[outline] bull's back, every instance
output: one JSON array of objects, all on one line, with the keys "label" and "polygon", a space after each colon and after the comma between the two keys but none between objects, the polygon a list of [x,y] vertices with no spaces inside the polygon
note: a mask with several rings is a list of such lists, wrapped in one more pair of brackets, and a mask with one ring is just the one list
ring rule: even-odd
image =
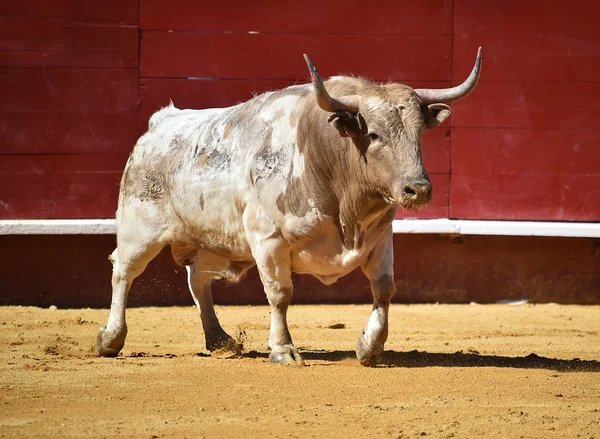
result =
[{"label": "bull's back", "polygon": [[[249,203],[260,204],[275,204],[273,197],[259,197],[256,192],[265,194],[265,187],[281,187],[288,177],[295,145],[295,132],[291,125],[291,114],[298,101],[306,94],[302,87],[293,87],[290,91],[264,94],[237,106],[221,109],[195,110],[180,110],[170,105],[154,114],[150,120],[148,132],[139,139],[130,158],[123,177],[119,211],[132,203],[152,205],[153,222],[163,220],[169,241],[190,242],[202,248],[226,250],[233,253],[250,254],[243,224],[243,215]],[[259,179],[263,190],[256,184]],[[265,205],[263,211],[272,210]]]}]

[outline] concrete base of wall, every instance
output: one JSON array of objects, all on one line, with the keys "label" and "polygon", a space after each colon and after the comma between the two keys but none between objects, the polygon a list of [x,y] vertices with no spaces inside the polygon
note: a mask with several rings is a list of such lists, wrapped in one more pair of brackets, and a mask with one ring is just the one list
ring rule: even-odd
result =
[{"label": "concrete base of wall", "polygon": [[[600,238],[586,238],[483,236],[457,236],[434,234],[395,234],[395,271],[397,291],[394,301],[405,303],[437,302],[450,303],[478,302],[487,303],[505,299],[527,299],[538,302],[600,304]],[[1,262],[0,267],[0,304],[70,307],[109,307],[111,299],[110,283],[111,265],[107,258],[114,248],[115,235],[0,235]],[[170,305],[193,305],[187,289],[185,269],[174,264],[168,247],[149,266],[133,285],[129,300],[130,306]],[[294,303],[367,303],[371,301],[369,283],[359,269],[332,285],[326,286],[310,276],[295,275]],[[213,286],[215,302],[222,304],[265,304],[266,300],[256,270],[252,269],[242,283],[233,286],[220,281]]]}]

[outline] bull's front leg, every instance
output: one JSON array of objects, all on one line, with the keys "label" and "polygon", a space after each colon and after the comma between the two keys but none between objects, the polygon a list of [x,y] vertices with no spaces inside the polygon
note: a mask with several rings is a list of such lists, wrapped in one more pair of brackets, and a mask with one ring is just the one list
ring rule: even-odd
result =
[{"label": "bull's front leg", "polygon": [[273,245],[273,241],[262,245],[256,256],[257,267],[261,278],[270,307],[271,316],[269,344],[271,351],[269,358],[275,364],[291,364],[302,365],[303,361],[297,349],[294,345],[287,325],[287,311],[292,298],[293,287],[291,276],[290,253],[286,246]]},{"label": "bull's front leg", "polygon": [[384,348],[388,335],[388,318],[390,302],[395,290],[393,264],[393,234],[391,226],[382,241],[375,246],[366,262],[361,268],[370,281],[374,301],[371,316],[362,334],[359,338],[357,346],[357,357],[362,365],[368,366],[374,364]]},{"label": "bull's front leg", "polygon": [[269,357],[272,363],[303,365],[302,359],[293,343],[287,324],[287,310],[291,301],[293,290],[291,274],[291,256],[289,243],[284,239],[280,232],[271,221],[257,209],[248,208],[244,213],[244,226],[247,238],[270,306],[271,318],[269,344],[271,351]]}]

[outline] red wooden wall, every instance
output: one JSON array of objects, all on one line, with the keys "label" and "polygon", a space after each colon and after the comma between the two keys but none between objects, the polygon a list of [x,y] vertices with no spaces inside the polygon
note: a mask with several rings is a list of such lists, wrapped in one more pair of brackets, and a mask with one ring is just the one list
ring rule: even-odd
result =
[{"label": "red wooden wall", "polygon": [[60,218],[113,217],[115,212],[119,178],[128,155],[138,135],[139,101],[139,6],[137,0],[22,0],[0,2],[0,179],[0,218]]},{"label": "red wooden wall", "polygon": [[0,218],[78,218],[113,217],[116,204],[119,178],[128,154],[152,112],[172,99],[178,107],[197,108],[231,105],[249,98],[254,93],[307,81],[308,77],[301,53],[309,53],[324,76],[351,73],[382,81],[394,80],[418,87],[444,87],[461,82],[470,72],[478,45],[484,48],[484,71],[478,89],[467,99],[453,105],[452,121],[424,135],[424,160],[434,185],[434,201],[425,211],[403,216],[497,219],[600,221],[600,150],[596,141],[600,133],[600,29],[595,22],[600,13],[600,2],[593,0],[386,0],[370,4],[357,0],[335,3],[317,1],[203,2],[195,0],[87,0],[25,0],[0,3]]}]

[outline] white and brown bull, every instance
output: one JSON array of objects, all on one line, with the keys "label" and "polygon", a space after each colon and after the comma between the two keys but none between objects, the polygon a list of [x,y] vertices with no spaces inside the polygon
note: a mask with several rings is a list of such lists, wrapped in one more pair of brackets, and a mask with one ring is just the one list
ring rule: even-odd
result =
[{"label": "white and brown bull", "polygon": [[362,364],[371,364],[382,351],[388,335],[388,309],[395,290],[393,273],[392,222],[399,206],[407,209],[422,208],[432,199],[432,186],[421,161],[422,130],[436,127],[451,113],[447,103],[466,97],[475,87],[481,68],[481,48],[472,72],[463,85],[443,90],[417,89],[398,84],[380,85],[355,77],[334,77],[323,83],[309,57],[305,57],[313,83],[265,93],[234,107],[202,110],[179,110],[172,105],[157,112],[150,119],[148,132],[139,139],[129,159],[122,178],[117,213],[117,247],[110,257],[113,267],[110,317],[97,336],[97,353],[114,357],[123,348],[127,331],[125,315],[127,295],[133,281],[165,246],[169,244],[176,262],[186,266],[191,293],[200,313],[208,350],[237,352],[242,348],[221,327],[212,304],[211,283],[219,278],[238,283],[249,269],[256,265],[271,309],[270,358],[273,363],[303,363],[287,327],[286,313],[292,297],[292,272],[311,274],[328,285],[360,266],[371,283],[374,305],[368,322],[358,341],[357,356]]}]

